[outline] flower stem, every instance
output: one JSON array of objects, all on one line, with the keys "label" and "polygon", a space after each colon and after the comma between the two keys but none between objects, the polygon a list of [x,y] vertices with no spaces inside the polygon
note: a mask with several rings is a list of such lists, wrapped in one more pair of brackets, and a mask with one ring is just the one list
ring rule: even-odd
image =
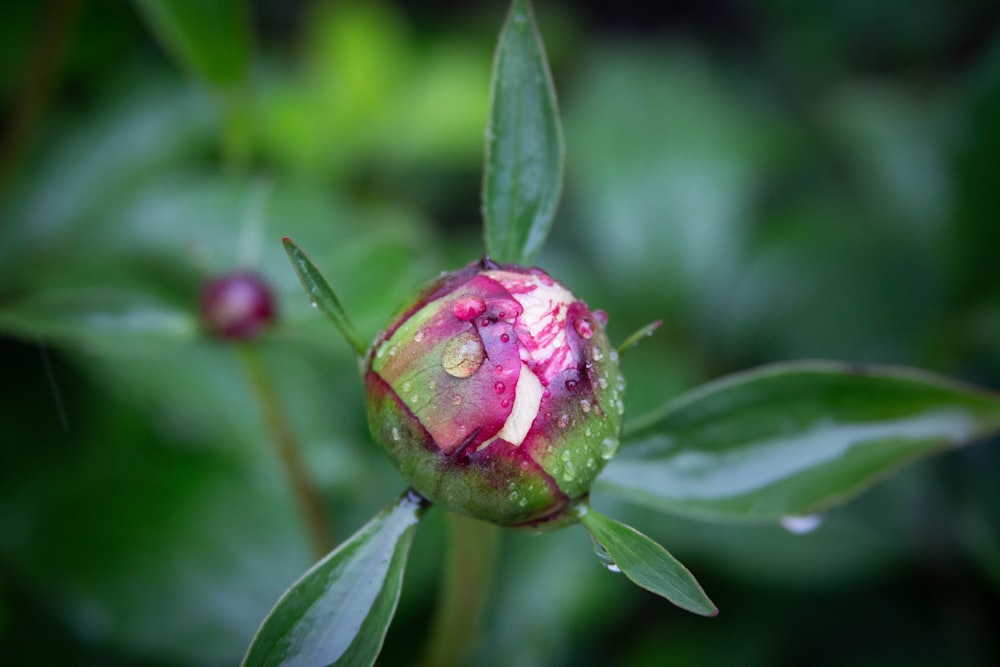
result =
[{"label": "flower stem", "polygon": [[277,393],[257,348],[254,344],[237,345],[242,363],[250,381],[251,387],[260,406],[273,443],[290,482],[309,534],[315,556],[319,559],[334,549],[335,543],[331,522],[320,494],[309,475],[303,463],[297,441]]},{"label": "flower stem", "polygon": [[447,553],[438,604],[425,656],[421,664],[427,667],[450,667],[466,664],[468,656],[476,641],[478,628],[489,590],[499,542],[500,529],[496,525],[449,512],[449,533]]}]

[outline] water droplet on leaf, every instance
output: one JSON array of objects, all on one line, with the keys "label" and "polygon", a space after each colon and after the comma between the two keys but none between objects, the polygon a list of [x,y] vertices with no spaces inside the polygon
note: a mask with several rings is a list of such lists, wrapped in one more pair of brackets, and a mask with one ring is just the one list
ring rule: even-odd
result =
[{"label": "water droplet on leaf", "polygon": [[812,514],[803,516],[786,516],[781,518],[780,523],[788,532],[798,535],[811,533],[817,529],[823,521],[823,517],[818,514]]},{"label": "water droplet on leaf", "polygon": [[599,543],[596,539],[592,538],[595,553],[601,565],[611,572],[620,573],[621,569],[615,562],[604,546]]}]

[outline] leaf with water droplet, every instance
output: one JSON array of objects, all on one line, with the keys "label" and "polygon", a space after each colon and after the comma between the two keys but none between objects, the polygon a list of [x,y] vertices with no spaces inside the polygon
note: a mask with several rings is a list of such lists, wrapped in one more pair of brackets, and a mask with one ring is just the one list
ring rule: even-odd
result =
[{"label": "leaf with water droplet", "polygon": [[850,498],[889,473],[918,458],[975,441],[1000,430],[1000,395],[913,369],[809,361],[774,364],[714,381],[678,398],[654,413],[625,425],[634,440],[607,466],[595,484],[595,490],[666,512],[716,519],[781,521],[782,517],[811,515]]},{"label": "leaf with water droplet", "polygon": [[[601,546],[612,563],[630,580],[637,585],[666,599],[685,610],[705,616],[715,616],[719,611],[688,569],[661,546],[635,529],[598,513],[585,505],[578,507],[578,516],[595,541]],[[604,566],[608,567],[608,561],[598,552]]]},{"label": "leaf with water droplet", "polygon": [[282,243],[303,286],[310,297],[313,307],[317,307],[335,324],[347,341],[354,349],[359,358],[364,356],[367,347],[352,324],[332,287],[320,271],[302,249],[286,236]]}]

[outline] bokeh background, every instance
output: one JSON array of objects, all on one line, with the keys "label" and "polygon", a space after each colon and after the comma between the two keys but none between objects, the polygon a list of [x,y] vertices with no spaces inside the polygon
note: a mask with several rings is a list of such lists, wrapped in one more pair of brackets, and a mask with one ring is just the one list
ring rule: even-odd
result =
[{"label": "bokeh background", "polygon": [[[280,247],[281,235],[294,237],[325,271],[364,337],[372,336],[414,285],[482,254],[479,190],[491,60],[505,2],[252,1],[248,35],[219,35],[220,43],[251,54],[239,86],[207,80],[171,58],[132,2],[17,0],[0,9],[0,89],[4,122],[0,169],[0,657],[10,665],[233,665],[276,598],[314,559],[300,514],[236,348],[202,334],[195,315],[199,286],[217,274],[250,267],[276,289],[281,318],[258,347],[340,540],[401,491],[404,484],[367,436],[361,388],[349,346],[308,303]],[[537,12],[557,83],[569,152],[565,193],[553,234],[539,262],[594,307],[607,309],[615,341],[656,318],[665,325],[623,358],[633,418],[707,379],[766,362],[804,357],[914,365],[1000,390],[1000,7],[992,0],[850,0],[834,3],[725,0],[662,3],[537,1]],[[807,535],[776,526],[726,526],[667,518],[596,497],[594,503],[655,537],[693,569],[722,611],[715,620],[692,617],[601,568],[580,527],[544,536],[506,532],[475,665],[1000,665],[1000,447],[987,443],[917,464],[827,516]],[[433,510],[419,532],[382,664],[411,664],[428,632],[443,553],[444,516]]]}]

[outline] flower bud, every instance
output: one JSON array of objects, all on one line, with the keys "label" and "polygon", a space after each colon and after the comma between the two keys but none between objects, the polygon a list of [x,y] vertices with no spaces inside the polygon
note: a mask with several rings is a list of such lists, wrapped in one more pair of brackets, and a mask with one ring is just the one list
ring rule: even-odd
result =
[{"label": "flower bud", "polygon": [[616,454],[622,418],[624,381],[618,367],[618,356],[605,335],[606,314],[591,310],[562,285],[540,270],[484,261],[443,275],[416,294],[376,339],[368,355],[365,375],[371,431],[411,485],[427,498],[451,510],[503,525],[553,526],[570,520],[569,505],[585,493],[606,462]]},{"label": "flower bud", "polygon": [[263,280],[255,274],[246,272],[223,275],[205,284],[201,291],[199,299],[199,312],[202,324],[206,331],[220,338],[234,340],[250,340],[272,325],[276,317],[276,309],[271,291]]}]

